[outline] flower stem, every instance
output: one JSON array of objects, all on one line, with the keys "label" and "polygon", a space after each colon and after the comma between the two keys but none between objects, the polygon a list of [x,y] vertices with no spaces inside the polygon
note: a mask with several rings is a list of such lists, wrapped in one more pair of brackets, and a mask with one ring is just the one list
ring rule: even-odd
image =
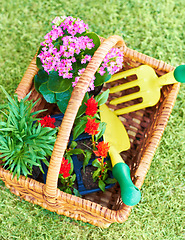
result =
[{"label": "flower stem", "polygon": [[101,174],[103,174],[104,162],[104,157],[102,157],[101,164]]},{"label": "flower stem", "polygon": [[93,150],[95,150],[95,144],[94,135],[92,135],[92,142]]}]

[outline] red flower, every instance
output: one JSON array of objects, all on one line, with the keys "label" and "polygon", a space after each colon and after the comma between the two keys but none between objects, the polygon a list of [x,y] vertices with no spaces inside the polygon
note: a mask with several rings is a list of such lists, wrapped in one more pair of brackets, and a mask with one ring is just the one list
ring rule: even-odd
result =
[{"label": "red flower", "polygon": [[88,120],[86,125],[85,132],[91,135],[96,135],[99,131],[98,132],[99,123],[95,122],[95,119],[92,119],[87,117],[87,121]]},{"label": "red flower", "polygon": [[93,95],[91,98],[86,101],[88,102],[84,104],[87,106],[86,111],[85,113],[87,113],[85,114],[93,117],[97,112],[98,108],[98,103],[93,97]]},{"label": "red flower", "polygon": [[107,156],[107,154],[109,150],[109,143],[105,143],[104,141],[100,142],[99,142],[97,146],[96,146],[98,150],[93,152],[97,155],[96,156],[100,157],[101,155],[102,158],[106,158]]},{"label": "red flower", "polygon": [[66,159],[63,157],[61,165],[59,174],[62,174],[64,178],[66,178],[70,176],[70,173],[69,172],[71,168],[71,163],[68,163],[68,159]]},{"label": "red flower", "polygon": [[50,116],[46,116],[42,118],[39,122],[40,122],[42,127],[46,127],[55,128],[55,125],[54,124],[56,120],[54,119],[56,118],[51,118]]}]

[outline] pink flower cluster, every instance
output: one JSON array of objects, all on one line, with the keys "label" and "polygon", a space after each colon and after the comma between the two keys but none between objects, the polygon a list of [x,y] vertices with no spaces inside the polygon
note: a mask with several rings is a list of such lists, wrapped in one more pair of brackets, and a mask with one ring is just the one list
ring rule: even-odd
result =
[{"label": "pink flower cluster", "polygon": [[52,24],[53,22],[56,26],[60,26],[63,30],[67,30],[67,31],[70,35],[74,36],[78,33],[82,34],[84,31],[85,33],[87,29],[88,31],[88,25],[84,23],[81,19],[77,18],[77,19],[70,16],[69,17],[63,16],[59,17],[57,17],[53,20]]},{"label": "pink flower cluster", "polygon": [[[80,34],[84,33],[88,29],[88,25],[78,18],[77,19],[70,16],[68,17],[65,16],[61,17],[56,17],[53,22],[52,30],[44,36],[45,41],[41,43],[43,47],[38,57],[40,58],[42,65],[45,71],[49,74],[50,71],[58,71],[59,75],[66,79],[72,79],[75,75],[75,81],[71,84],[74,88],[85,69],[82,65],[82,69],[77,69],[74,74],[73,68],[74,64],[77,61],[76,56],[79,59],[81,64],[86,64],[91,60],[91,55],[82,55],[82,52],[88,49],[92,49],[94,46],[93,40],[86,36],[76,36],[77,33]],[[106,56],[101,65],[98,71],[102,77],[103,76],[106,68],[111,75],[118,71],[122,68],[123,57],[123,53],[117,48],[113,48]],[[94,84],[95,76],[91,81],[89,87],[87,91],[94,90]]]},{"label": "pink flower cluster", "polygon": [[[75,37],[76,34],[85,32],[88,28],[88,25],[84,24],[83,21],[78,18],[76,19],[72,17],[56,17],[53,21],[54,24],[51,31],[45,35],[45,41],[40,44],[43,46],[41,53],[38,56],[42,63],[44,69],[49,75],[49,72],[54,70],[59,72],[59,76],[69,79],[73,77],[73,73],[71,72],[73,68],[72,64],[76,61],[75,55],[79,55],[83,51],[87,49],[91,49],[94,47],[93,40],[85,36]],[[90,60],[89,55],[85,55],[83,61],[85,63]],[[66,35],[66,32],[71,35]]]},{"label": "pink flower cluster", "polygon": [[101,64],[99,69],[98,71],[101,76],[103,76],[105,73],[105,69],[106,67],[110,75],[112,75],[117,72],[121,70],[122,69],[123,61],[123,52],[119,50],[121,49],[116,48],[112,48],[106,56]]},{"label": "pink flower cluster", "polygon": [[[98,70],[98,73],[102,76],[106,73],[105,69],[106,67],[108,72],[111,76],[112,75],[122,69],[123,61],[123,52],[119,50],[121,49],[116,48],[112,48],[105,57]],[[78,70],[78,75],[75,79],[75,82],[72,83],[72,86],[75,87],[79,79],[83,72],[84,72],[85,68]],[[96,79],[94,75],[89,85],[88,91],[93,90],[94,90],[94,80]],[[92,56],[86,55],[81,61],[81,63],[86,63],[86,58],[87,59],[88,59],[87,61],[90,61],[91,57]]]},{"label": "pink flower cluster", "polygon": [[[41,52],[38,56],[40,59],[43,65],[45,71],[49,74],[49,72],[53,70],[59,72],[59,76],[62,76],[63,78],[67,78],[69,79],[73,77],[73,75],[71,71],[73,70],[72,64],[76,61],[75,54],[78,55],[83,51],[87,49],[91,49],[94,47],[93,40],[88,38],[87,36],[74,37],[70,36],[65,36],[61,38],[62,43],[58,50],[52,42],[52,34],[51,38],[47,39],[41,44],[45,47],[43,47]],[[84,58],[87,61],[89,61],[89,55],[85,55]]]},{"label": "pink flower cluster", "polygon": [[[77,83],[80,78],[80,77],[83,73],[85,70],[85,68],[83,68],[81,69],[78,70],[78,75],[79,76],[75,77],[75,82],[72,82],[72,87],[75,87]],[[89,84],[89,86],[87,90],[88,91],[94,90],[94,83],[95,77],[94,75]]]}]

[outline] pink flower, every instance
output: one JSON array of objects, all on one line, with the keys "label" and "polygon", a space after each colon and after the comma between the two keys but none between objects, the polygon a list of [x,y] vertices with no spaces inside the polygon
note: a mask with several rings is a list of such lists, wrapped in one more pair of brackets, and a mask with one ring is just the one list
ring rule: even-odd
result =
[{"label": "pink flower", "polygon": [[90,61],[92,57],[90,56],[92,55],[86,55],[82,57],[81,64],[84,64]]},{"label": "pink flower", "polygon": [[[75,87],[80,77],[84,70],[84,68],[75,70],[73,68],[78,57],[80,60],[81,64],[87,64],[91,59],[91,55],[87,54],[83,56],[81,54],[86,50],[91,49],[95,46],[92,39],[87,36],[82,36],[76,35],[84,33],[88,30],[88,25],[84,23],[81,19],[71,17],[61,16],[54,19],[52,23],[54,24],[51,31],[44,36],[44,40],[41,44],[43,47],[39,55],[40,60],[44,69],[48,74],[52,71],[57,71],[62,78],[66,79],[70,79],[74,78],[76,80],[72,84],[73,87]],[[123,53],[117,48],[112,48],[110,52],[106,56],[103,61],[98,71],[102,77],[107,71],[112,75],[121,69],[123,64]],[[94,85],[95,75],[91,80],[87,91],[94,90]]]},{"label": "pink flower", "polygon": [[[85,68],[83,68],[81,69],[78,70],[78,75],[79,76],[75,77],[75,81],[73,82],[72,83],[72,87],[75,87],[80,78],[80,77],[83,73],[85,70]],[[94,90],[94,83],[95,77],[94,75],[90,82],[89,86],[87,90],[88,91]]]},{"label": "pink flower", "polygon": [[[41,52],[38,56],[40,59],[43,65],[45,71],[49,74],[49,72],[53,70],[58,71],[59,71],[59,76],[61,76],[64,78],[73,78],[73,75],[71,71],[73,70],[72,65],[72,63],[76,62],[76,58],[73,56],[76,54],[80,54],[82,50],[89,49],[90,49],[95,46],[94,45],[92,39],[90,39],[86,36],[77,37],[71,36],[63,36],[63,31],[61,28],[61,24],[60,27],[57,27],[53,28],[53,30],[46,34],[45,38],[45,42],[44,42],[40,44],[44,47]],[[61,40],[64,44],[58,49],[53,45],[52,41],[57,39],[58,37],[62,37]],[[83,60],[85,64],[89,59],[90,61],[90,56],[86,55]],[[66,26],[65,27],[63,26],[64,30],[70,28]],[[69,20],[65,20],[71,24],[71,20],[67,19]]]},{"label": "pink flower", "polygon": [[112,75],[117,72],[121,70],[122,69],[123,61],[123,53],[120,49],[116,48],[112,48],[106,56],[103,61],[98,71],[102,77],[105,72],[105,70],[103,69],[107,68],[108,72]]}]

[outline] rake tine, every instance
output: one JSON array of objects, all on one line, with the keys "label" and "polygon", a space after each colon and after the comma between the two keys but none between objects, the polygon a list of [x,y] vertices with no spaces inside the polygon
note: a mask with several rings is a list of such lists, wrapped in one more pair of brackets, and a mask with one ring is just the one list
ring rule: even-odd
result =
[{"label": "rake tine", "polygon": [[119,109],[118,109],[113,112],[117,115],[121,115],[126,114],[130,112],[136,111],[144,108],[147,107],[143,102],[142,103],[134,104],[134,105]]},{"label": "rake tine", "polygon": [[128,77],[129,76],[133,75],[137,75],[138,71],[138,70],[134,68],[126,71],[125,71],[117,73],[112,76],[110,80],[106,81],[109,82],[107,83],[112,82],[119,79]]},{"label": "rake tine", "polygon": [[135,80],[130,82],[122,84],[121,85],[110,88],[110,93],[113,93],[125,90],[131,88],[136,87],[138,84],[139,83],[138,80]]},{"label": "rake tine", "polygon": [[128,95],[117,98],[114,99],[110,101],[110,104],[115,105],[129,101],[142,97],[141,93],[139,92],[135,92],[137,93],[128,94]]}]

